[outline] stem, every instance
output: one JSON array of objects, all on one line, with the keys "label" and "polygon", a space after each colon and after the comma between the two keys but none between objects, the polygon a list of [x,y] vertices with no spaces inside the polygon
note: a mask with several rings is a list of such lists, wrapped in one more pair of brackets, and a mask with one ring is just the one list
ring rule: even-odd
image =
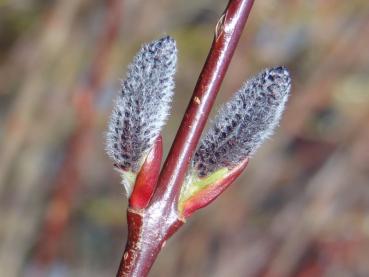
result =
[{"label": "stem", "polygon": [[129,209],[127,213],[128,229],[129,230],[128,235],[126,248],[120,263],[120,265],[116,276],[146,276],[159,253],[166,241],[179,227],[183,225],[183,221],[178,220],[176,216],[171,216],[171,220],[167,220],[164,218],[160,217],[160,214],[155,217],[153,216],[147,216],[148,214],[138,210]]},{"label": "stem", "polygon": [[160,176],[156,193],[154,194],[153,201],[165,198],[169,202],[178,201],[178,196],[190,161],[198,143],[216,97],[227,70],[254,1],[255,0],[231,0],[216,26],[214,39],[208,56],[198,80],[191,99],[186,111],[167,158]]},{"label": "stem", "polygon": [[218,22],[215,31],[215,36],[208,56],[197,83],[183,119],[160,175],[157,188],[148,207],[144,210],[137,210],[129,209],[127,215],[129,233],[126,248],[120,264],[117,276],[146,276],[165,242],[185,221],[178,215],[178,199],[182,184],[191,159],[199,140],[220,87],[253,4],[255,0],[230,0],[228,6]]}]

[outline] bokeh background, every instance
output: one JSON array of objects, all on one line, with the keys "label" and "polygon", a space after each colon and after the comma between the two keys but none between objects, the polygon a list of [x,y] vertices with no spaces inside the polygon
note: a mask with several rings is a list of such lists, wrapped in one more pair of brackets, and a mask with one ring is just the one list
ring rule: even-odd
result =
[{"label": "bokeh background", "polygon": [[[176,92],[171,117],[163,133],[167,153],[211,44],[214,27],[227,2],[223,0],[111,0],[107,1],[67,0],[0,0],[0,276],[114,276],[127,236],[125,213],[127,203],[118,175],[104,152],[104,134],[112,104],[128,64],[141,44],[168,34],[176,38],[179,51],[179,63],[176,79]],[[218,107],[250,76],[268,66],[285,65],[290,69],[293,80],[292,94],[280,128],[252,159],[245,173],[214,203],[191,218],[184,228],[169,241],[152,270],[151,276],[369,276],[369,2],[364,0],[341,1],[337,0],[304,1],[300,0],[257,0],[254,7],[217,100]]]}]

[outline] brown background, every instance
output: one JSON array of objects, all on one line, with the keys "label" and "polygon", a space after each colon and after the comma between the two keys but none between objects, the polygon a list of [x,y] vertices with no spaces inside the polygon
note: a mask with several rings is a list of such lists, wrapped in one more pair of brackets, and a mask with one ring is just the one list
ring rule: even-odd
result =
[{"label": "brown background", "polygon": [[[167,152],[182,116],[209,48],[217,19],[226,5],[226,1],[202,0],[171,1],[167,0],[113,0],[107,1],[67,0],[0,0],[0,276],[114,276],[126,237],[125,212],[127,204],[119,179],[104,151],[104,134],[113,99],[130,60],[141,44],[168,34],[176,38],[179,51],[179,63],[176,79],[176,93],[171,117],[163,133]],[[337,0],[296,1],[257,0],[217,100],[218,105],[223,102],[251,75],[268,66],[285,65],[290,69],[293,80],[292,94],[280,127],[273,138],[264,145],[251,161],[247,170],[215,203],[193,216],[182,230],[169,242],[152,270],[152,276],[369,276],[369,2],[364,0],[343,1]]]}]

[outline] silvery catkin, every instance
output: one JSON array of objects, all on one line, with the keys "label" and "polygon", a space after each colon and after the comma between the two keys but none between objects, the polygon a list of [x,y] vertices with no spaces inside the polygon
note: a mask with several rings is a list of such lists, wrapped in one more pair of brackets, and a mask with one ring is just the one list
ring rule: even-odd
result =
[{"label": "silvery catkin", "polygon": [[285,67],[274,67],[276,68],[266,69],[255,76],[245,83],[229,102],[224,105],[219,111],[213,123],[213,124],[202,139],[192,161],[192,167],[199,177],[203,177],[223,167],[232,168],[254,153],[258,148],[272,133],[274,129],[278,124],[288,98],[291,86],[291,79],[289,73]]},{"label": "silvery catkin", "polygon": [[169,36],[152,42],[143,46],[134,58],[133,62],[128,67],[128,71],[126,79],[122,82],[122,88],[115,102],[115,106],[110,119],[107,136],[106,149],[107,153],[114,162],[117,167],[127,171],[137,172],[140,168],[140,163],[147,152],[150,150],[164,125],[169,112],[174,88],[174,77],[176,68],[177,54],[176,42]]}]

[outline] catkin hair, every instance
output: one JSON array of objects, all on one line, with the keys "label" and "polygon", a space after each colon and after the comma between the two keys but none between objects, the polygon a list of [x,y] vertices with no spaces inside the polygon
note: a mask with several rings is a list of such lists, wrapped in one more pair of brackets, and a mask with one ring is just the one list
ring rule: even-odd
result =
[{"label": "catkin hair", "polygon": [[176,42],[168,36],[152,42],[143,46],[134,58],[133,62],[128,66],[128,70],[126,78],[122,83],[122,87],[116,99],[115,104],[110,120],[107,134],[106,147],[107,154],[115,162],[116,166],[124,170],[138,171],[140,166],[140,161],[152,146],[164,125],[170,109],[170,105],[173,94],[174,86],[174,77],[176,68],[177,54]]},{"label": "catkin hair", "polygon": [[192,161],[192,166],[200,177],[204,177],[220,168],[225,167],[232,168],[246,158],[252,155],[258,148],[272,133],[274,129],[278,124],[288,98],[291,86],[291,79],[289,73],[285,67],[275,67],[277,68],[266,69],[255,76],[244,84],[228,103],[225,104],[219,111],[212,125],[205,135],[202,139]]}]

